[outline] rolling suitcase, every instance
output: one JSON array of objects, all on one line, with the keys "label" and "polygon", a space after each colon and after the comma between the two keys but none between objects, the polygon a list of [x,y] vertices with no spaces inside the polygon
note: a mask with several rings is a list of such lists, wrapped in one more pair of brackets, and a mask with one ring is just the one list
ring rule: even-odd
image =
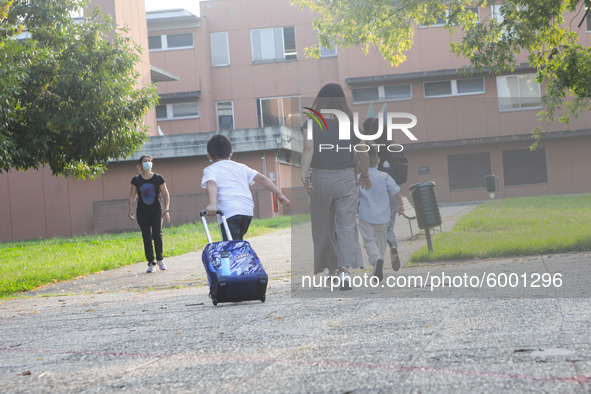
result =
[{"label": "rolling suitcase", "polygon": [[203,251],[202,258],[208,280],[211,298],[214,306],[221,302],[236,302],[254,300],[265,301],[268,278],[256,253],[248,242],[243,240],[232,240],[228,225],[225,217],[221,211],[217,211],[217,215],[221,216],[222,222],[221,231],[225,231],[228,241],[213,242],[205,217],[206,210],[199,212],[206,232],[208,244]]}]

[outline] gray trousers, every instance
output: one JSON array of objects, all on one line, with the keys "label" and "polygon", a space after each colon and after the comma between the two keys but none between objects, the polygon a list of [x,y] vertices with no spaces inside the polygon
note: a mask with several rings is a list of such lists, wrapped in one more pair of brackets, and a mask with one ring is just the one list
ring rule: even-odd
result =
[{"label": "gray trousers", "polygon": [[359,218],[359,230],[364,243],[364,247],[368,256],[369,263],[374,266],[378,259],[384,260],[384,256],[387,244],[386,231],[388,225],[387,223],[381,224],[374,224],[366,222]]},{"label": "gray trousers", "polygon": [[320,273],[326,269],[333,273],[340,267],[358,268],[363,264],[357,224],[358,194],[358,187],[353,168],[348,169],[332,170],[314,169],[312,173],[312,189],[310,197],[311,223],[314,248],[314,274]]},{"label": "gray trousers", "polygon": [[398,206],[398,200],[394,197],[390,195],[390,221],[387,228],[386,232],[387,240],[390,243],[391,247],[397,248],[397,243],[396,236],[394,232],[394,227],[396,219]]}]

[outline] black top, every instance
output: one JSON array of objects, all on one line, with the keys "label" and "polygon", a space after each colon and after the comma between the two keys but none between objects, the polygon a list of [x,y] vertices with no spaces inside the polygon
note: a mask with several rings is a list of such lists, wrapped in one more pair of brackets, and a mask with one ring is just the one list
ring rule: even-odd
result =
[{"label": "black top", "polygon": [[[313,123],[313,134],[314,152],[311,164],[312,169],[343,169],[355,167],[356,164],[354,146],[360,141],[353,132],[351,125],[351,140],[339,140],[339,130],[338,119],[326,119],[328,130],[320,129],[317,123]],[[307,138],[307,132],[304,128],[304,138]],[[327,145],[332,145],[333,147],[329,149],[326,148]],[[320,144],[327,144],[322,146],[322,152],[320,149]],[[337,145],[339,148],[337,152]]]},{"label": "black top", "polygon": [[146,179],[141,176],[141,174],[132,178],[131,182],[136,188],[139,194],[137,209],[139,211],[161,211],[162,208],[159,197],[160,193],[160,185],[164,184],[165,182],[164,178],[160,175],[155,173],[150,179]]}]

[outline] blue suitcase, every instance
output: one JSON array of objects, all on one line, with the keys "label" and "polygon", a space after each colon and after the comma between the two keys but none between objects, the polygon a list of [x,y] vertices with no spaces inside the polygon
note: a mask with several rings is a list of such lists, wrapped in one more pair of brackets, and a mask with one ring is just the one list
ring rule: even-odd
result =
[{"label": "blue suitcase", "polygon": [[[243,240],[232,240],[225,216],[221,211],[216,211],[222,221],[221,231],[225,231],[228,241],[213,242],[208,227],[205,217],[206,210],[199,212],[206,233],[208,244],[203,251],[202,258],[208,280],[211,298],[214,306],[219,303],[255,300],[265,301],[268,277],[256,253],[248,242]],[[230,261],[222,268],[222,262],[226,258]]]}]

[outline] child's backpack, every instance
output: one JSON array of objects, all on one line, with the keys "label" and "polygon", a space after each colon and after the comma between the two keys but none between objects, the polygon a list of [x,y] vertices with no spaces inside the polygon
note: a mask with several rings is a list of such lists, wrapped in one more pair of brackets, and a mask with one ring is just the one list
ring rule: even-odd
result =
[{"label": "child's backpack", "polygon": [[407,180],[408,172],[408,161],[406,157],[403,152],[388,152],[387,159],[380,163],[378,169],[387,173],[393,178],[398,185],[404,184]]}]

